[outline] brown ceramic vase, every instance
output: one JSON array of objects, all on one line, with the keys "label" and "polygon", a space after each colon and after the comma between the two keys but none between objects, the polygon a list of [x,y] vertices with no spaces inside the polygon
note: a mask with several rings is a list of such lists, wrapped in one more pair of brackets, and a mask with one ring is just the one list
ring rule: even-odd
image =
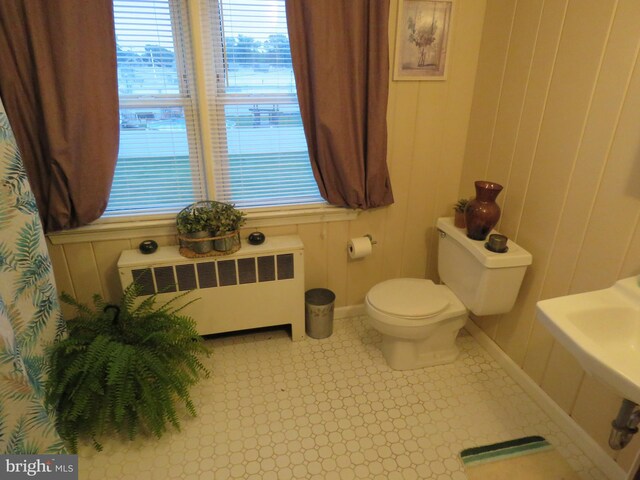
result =
[{"label": "brown ceramic vase", "polygon": [[485,240],[488,235],[499,220],[501,212],[500,208],[495,200],[503,187],[497,183],[485,181],[475,181],[476,197],[470,200],[465,211],[465,216],[467,232],[468,237],[475,240]]}]

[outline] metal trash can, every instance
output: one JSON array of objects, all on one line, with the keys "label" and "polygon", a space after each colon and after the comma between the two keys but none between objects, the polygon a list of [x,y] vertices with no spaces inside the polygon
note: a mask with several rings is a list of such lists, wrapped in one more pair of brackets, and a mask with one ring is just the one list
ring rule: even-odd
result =
[{"label": "metal trash can", "polygon": [[326,338],[332,335],[333,327],[333,319],[335,295],[331,290],[322,288],[318,288],[305,291],[305,328],[306,334],[312,338],[319,339]]}]

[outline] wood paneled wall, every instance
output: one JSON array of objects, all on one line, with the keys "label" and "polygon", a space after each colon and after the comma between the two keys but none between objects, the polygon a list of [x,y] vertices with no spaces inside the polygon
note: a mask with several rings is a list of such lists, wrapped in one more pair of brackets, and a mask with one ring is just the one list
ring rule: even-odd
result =
[{"label": "wood paneled wall", "polygon": [[459,194],[473,197],[473,180],[486,179],[498,182],[506,187],[497,200],[503,211],[499,229],[533,254],[533,265],[529,268],[515,309],[507,315],[475,319],[487,334],[625,469],[629,469],[640,446],[638,438],[620,454],[610,450],[607,444],[610,423],[616,414],[620,400],[614,393],[585,374],[570,354],[558,344],[535,319],[536,300],[608,287],[620,278],[640,274],[640,70],[637,53],[640,43],[640,3],[636,0],[488,0]]},{"label": "wood paneled wall", "polygon": [[[424,277],[427,272],[434,277],[432,245],[435,237],[434,226],[438,216],[451,215],[458,189],[485,8],[485,0],[457,0],[455,10],[448,81],[391,82],[387,121],[389,132],[388,161],[396,203],[390,207],[362,213],[357,219],[349,221],[269,227],[262,229],[267,235],[298,233],[305,243],[305,262],[306,288],[324,287],[332,289],[337,295],[336,306],[360,305],[368,289],[381,280],[401,276]],[[120,290],[116,264],[120,251],[136,247],[143,238],[137,237],[120,240],[98,241],[57,245],[49,244],[59,289],[67,291],[84,300],[89,300],[94,293],[101,293],[111,299],[118,298]],[[348,260],[346,249],[348,238],[370,233],[378,242],[371,257],[356,261]],[[391,0],[390,51],[394,53],[397,8],[398,0]],[[176,244],[174,235],[155,238],[160,244]]]}]

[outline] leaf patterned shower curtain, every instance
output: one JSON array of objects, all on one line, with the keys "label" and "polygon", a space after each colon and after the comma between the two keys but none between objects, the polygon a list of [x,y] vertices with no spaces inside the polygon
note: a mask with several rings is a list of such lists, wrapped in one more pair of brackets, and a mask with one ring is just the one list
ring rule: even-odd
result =
[{"label": "leaf patterned shower curtain", "polygon": [[0,102],[0,454],[64,453],[64,447],[55,430],[55,419],[46,412],[44,404],[44,389],[46,365],[43,347],[62,331],[62,322],[52,269],[34,197],[27,180],[21,157],[1,101]]}]

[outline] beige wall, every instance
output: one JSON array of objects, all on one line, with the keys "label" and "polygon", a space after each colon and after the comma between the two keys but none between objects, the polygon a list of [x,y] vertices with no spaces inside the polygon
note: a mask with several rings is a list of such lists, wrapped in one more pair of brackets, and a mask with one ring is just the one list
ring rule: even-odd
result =
[{"label": "beige wall", "polygon": [[473,196],[473,181],[480,178],[499,182],[505,187],[498,199],[503,211],[499,229],[531,252],[535,261],[527,273],[517,306],[507,315],[477,319],[478,325],[516,362],[624,468],[629,469],[640,443],[637,439],[618,455],[606,446],[609,427],[621,400],[607,388],[586,375],[570,354],[561,347],[534,318],[536,300],[607,287],[619,278],[640,274],[640,65],[637,58],[640,39],[640,2],[636,0],[488,0],[460,189],[460,196]]},{"label": "beige wall", "polygon": [[[485,0],[458,0],[454,19],[449,80],[445,82],[391,82],[388,114],[389,136],[388,162],[396,201],[392,207],[362,213],[356,220],[266,228],[262,229],[267,235],[298,233],[305,243],[306,288],[323,287],[332,289],[337,295],[336,306],[361,304],[368,289],[381,280],[402,275],[424,277],[427,263],[427,243],[433,236],[428,236],[438,216],[451,213],[451,206],[455,200],[461,170],[485,6]],[[136,248],[143,237],[137,236],[132,239],[99,241],[50,246],[58,287],[88,301],[95,291],[114,299],[119,295],[119,284],[115,265],[121,249]],[[359,261],[349,261],[346,252],[347,239],[371,233],[378,242],[371,257]],[[390,42],[393,53],[397,6],[397,0],[391,1]],[[156,237],[160,244],[176,244],[175,236]]]}]

